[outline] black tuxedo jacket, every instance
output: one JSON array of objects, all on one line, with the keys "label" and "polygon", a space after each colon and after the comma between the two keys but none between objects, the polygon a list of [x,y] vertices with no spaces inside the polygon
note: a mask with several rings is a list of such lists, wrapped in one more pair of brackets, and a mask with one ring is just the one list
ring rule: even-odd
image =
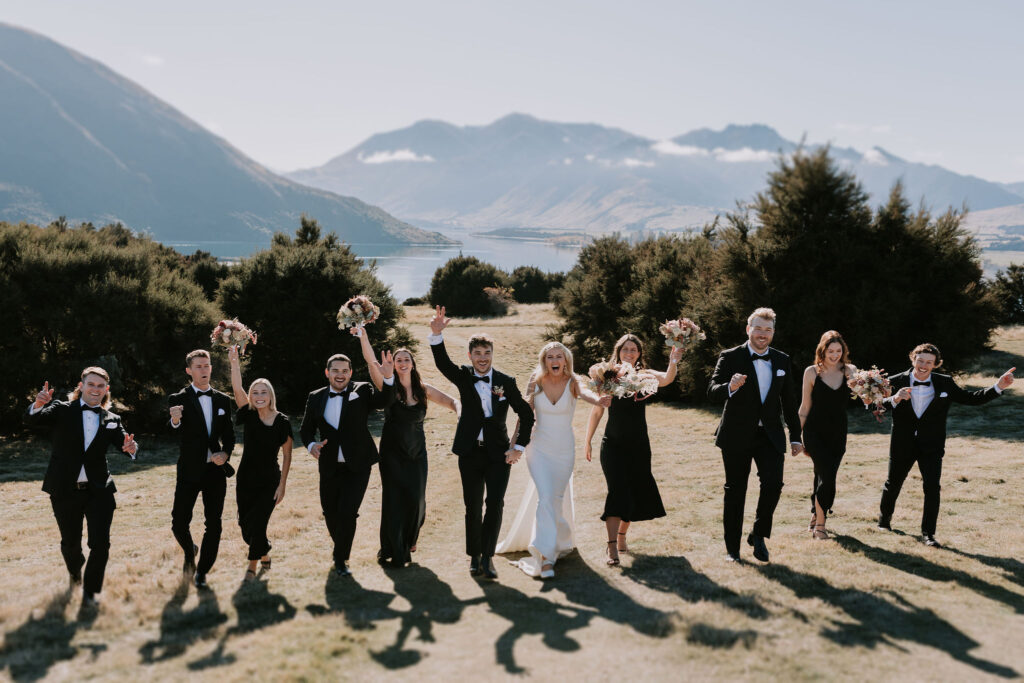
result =
[{"label": "black tuxedo jacket", "polygon": [[181,405],[183,409],[180,425],[175,429],[168,420],[168,427],[179,440],[179,458],[177,464],[177,475],[179,479],[198,483],[202,481],[207,462],[207,453],[226,452],[229,460],[235,444],[234,427],[231,414],[232,399],[222,392],[213,389],[212,402],[212,429],[208,434],[204,415],[195,390],[190,385],[168,398],[168,407]]},{"label": "black tuxedo jacket", "polygon": [[514,378],[491,368],[492,392],[501,387],[502,395],[492,393],[492,417],[485,417],[480,397],[475,388],[475,371],[469,366],[457,366],[451,361],[443,342],[431,346],[436,366],[448,380],[454,384],[459,391],[462,409],[457,425],[452,451],[460,457],[470,455],[475,447],[479,434],[483,431],[485,447],[490,457],[503,459],[510,445],[506,422],[509,406],[519,416],[520,425],[516,444],[525,448],[529,442],[535,420],[533,411],[518,389]]},{"label": "black tuxedo jacket", "polygon": [[[783,415],[790,435],[790,442],[801,442],[801,435],[796,388],[789,356],[774,348],[769,348],[772,371],[772,381],[764,403],[761,403],[758,379],[748,346],[744,344],[721,352],[709,384],[708,396],[713,400],[726,402],[716,433],[716,445],[724,450],[738,450],[752,446],[760,421],[775,449],[784,453],[787,445],[782,424]],[[729,383],[735,373],[746,374],[746,382],[730,398]]]},{"label": "black tuxedo jacket", "polygon": [[74,491],[83,464],[90,488],[95,489],[109,488],[111,492],[117,491],[107,466],[106,453],[109,446],[115,446],[120,453],[126,432],[118,415],[103,408],[99,415],[99,429],[88,449],[84,449],[83,411],[79,400],[69,401],[52,401],[33,415],[25,412],[25,424],[30,427],[51,427],[52,449],[50,461],[44,479],[42,490],[54,497],[66,497]]},{"label": "black tuxedo jacket", "polygon": [[[953,402],[970,405],[980,405],[997,398],[1000,394],[993,387],[971,392],[962,388],[948,375],[937,374],[933,372],[931,378],[934,391],[934,397],[919,419],[915,413],[910,399],[902,401],[892,407],[892,428],[890,446],[890,453],[906,448],[912,445],[916,436],[918,446],[927,453],[943,455],[946,436],[946,422],[949,409]],[[910,385],[912,378],[912,370],[908,370],[889,378],[893,394]],[[886,401],[892,406],[892,398]]]},{"label": "black tuxedo jacket", "polygon": [[[368,419],[371,411],[385,408],[394,397],[394,385],[384,384],[379,392],[370,382],[351,382],[348,388],[348,395],[343,399],[338,430],[331,426],[323,416],[330,388],[326,386],[311,392],[308,397],[300,430],[303,445],[307,446],[314,441],[327,440],[321,451],[318,461],[319,470],[322,475],[331,468],[342,467],[361,472],[367,471],[379,460],[377,448],[368,428]],[[345,462],[340,464],[337,460],[340,446]]]}]

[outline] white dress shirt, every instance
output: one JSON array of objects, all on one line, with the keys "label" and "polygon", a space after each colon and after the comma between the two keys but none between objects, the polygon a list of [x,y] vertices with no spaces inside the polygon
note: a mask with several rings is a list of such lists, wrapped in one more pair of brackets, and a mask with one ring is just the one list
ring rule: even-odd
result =
[{"label": "white dress shirt", "polygon": [[[204,415],[208,435],[212,435],[212,427],[213,413],[212,396],[197,396],[199,403]],[[208,450],[206,461],[211,463],[212,459],[212,451]],[[193,384],[191,384],[194,391],[198,394],[201,390]],[[213,390],[211,386],[207,391]]]},{"label": "white dress shirt", "polygon": [[[90,410],[83,409],[88,405],[84,400],[79,399],[80,404],[83,408],[82,413],[83,437],[83,454],[87,451],[91,444],[94,440],[100,428],[100,415]],[[88,480],[85,468],[83,463],[76,483],[87,483]],[[43,408],[36,409],[34,402],[30,407],[29,414],[33,415]],[[138,453],[138,448],[135,453],[129,454],[132,460],[135,460]]]},{"label": "white dress shirt", "polygon": [[[765,361],[753,359],[754,354],[760,355],[750,347],[748,342],[747,347],[750,354],[759,385],[760,397],[762,405],[765,401],[771,385],[773,374],[773,369],[770,357]],[[763,354],[769,354],[768,349]]]},{"label": "white dress shirt", "polygon": [[[338,431],[340,424],[340,417],[343,405],[343,395],[329,396],[325,404],[323,415],[326,422]],[[383,384],[390,386],[394,384],[394,374],[389,378],[382,378]],[[345,462],[342,450],[339,443],[337,462]],[[307,447],[307,451],[311,451],[316,442],[311,442]],[[329,386],[328,391],[333,393],[333,388]]]},{"label": "white dress shirt", "polygon": [[[911,404],[916,416],[920,418],[929,406],[935,395],[934,385],[932,382],[930,373],[924,380],[920,380],[911,372]],[[915,385],[914,382],[926,382],[926,384],[920,385]]]}]

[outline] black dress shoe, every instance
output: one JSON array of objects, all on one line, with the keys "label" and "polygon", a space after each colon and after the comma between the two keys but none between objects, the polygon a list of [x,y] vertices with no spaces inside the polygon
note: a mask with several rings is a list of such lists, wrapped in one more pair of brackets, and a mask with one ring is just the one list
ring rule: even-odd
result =
[{"label": "black dress shoe", "polygon": [[379,550],[376,557],[378,564],[383,566],[389,563],[391,559],[389,556],[385,555],[383,550]]},{"label": "black dress shoe", "polygon": [[199,589],[208,589],[209,587],[206,580],[206,575],[198,572],[196,572],[193,581],[195,586]]},{"label": "black dress shoe", "polygon": [[350,569],[346,564],[342,563],[340,566],[336,565],[334,570],[337,577],[342,577],[351,576],[352,573]]},{"label": "black dress shoe", "polygon": [[99,606],[99,601],[95,594],[87,591],[83,592],[82,607],[95,608]]},{"label": "black dress shoe", "polygon": [[926,546],[931,547],[938,548],[942,548],[942,545],[935,539],[934,535],[924,535],[924,542]]},{"label": "black dress shoe", "polygon": [[74,587],[82,585],[82,571],[80,568],[78,571],[69,575],[69,587]]},{"label": "black dress shoe", "polygon": [[764,538],[752,533],[748,536],[747,543],[753,547],[753,553],[754,557],[762,562],[769,562],[769,552],[764,542]]},{"label": "black dress shoe", "polygon": [[891,524],[891,518],[887,516],[880,516],[877,524],[877,528],[881,530],[892,531]]},{"label": "black dress shoe", "polygon": [[486,556],[481,558],[480,567],[481,567],[481,571],[484,577],[490,579],[497,579],[498,575],[492,561],[492,558]]},{"label": "black dress shoe", "polygon": [[481,573],[481,558],[478,556],[471,556],[469,572],[471,576],[479,576]]},{"label": "black dress shoe", "polygon": [[196,572],[196,558],[199,549],[197,545],[193,544],[193,552],[190,556],[186,555],[184,559],[183,568],[183,574],[191,576]]}]

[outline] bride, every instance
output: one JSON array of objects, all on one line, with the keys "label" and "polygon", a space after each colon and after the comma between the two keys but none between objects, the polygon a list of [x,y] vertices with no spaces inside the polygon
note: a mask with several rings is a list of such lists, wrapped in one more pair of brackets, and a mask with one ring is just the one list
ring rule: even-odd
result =
[{"label": "bride", "polygon": [[574,547],[574,513],[571,481],[575,456],[575,447],[572,421],[577,398],[595,405],[609,406],[610,397],[601,398],[579,384],[573,372],[572,353],[559,342],[551,342],[540,350],[537,367],[527,388],[527,395],[537,417],[530,443],[524,452],[531,479],[513,521],[511,529],[495,550],[498,554],[528,550],[529,556],[513,563],[531,577],[550,578],[554,576],[553,567],[558,558],[568,554]]}]

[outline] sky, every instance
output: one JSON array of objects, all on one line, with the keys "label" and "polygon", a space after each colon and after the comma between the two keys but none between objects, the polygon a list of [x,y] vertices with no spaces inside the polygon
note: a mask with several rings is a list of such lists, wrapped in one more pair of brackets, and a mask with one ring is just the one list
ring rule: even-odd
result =
[{"label": "sky", "polygon": [[737,0],[733,2],[554,0],[497,3],[473,1],[226,0],[149,3],[136,0],[0,0],[0,21],[33,30],[96,59],[134,81],[274,171],[289,171],[321,165],[376,133],[405,127],[421,119],[440,119],[459,125],[484,125],[515,111],[554,121],[600,123],[660,141],[702,127],[720,129],[729,124],[765,123],[790,139],[867,149],[878,146],[901,157],[1000,182],[1024,182],[1024,51],[1019,30],[1024,26],[1024,2],[870,1],[850,2]]}]

